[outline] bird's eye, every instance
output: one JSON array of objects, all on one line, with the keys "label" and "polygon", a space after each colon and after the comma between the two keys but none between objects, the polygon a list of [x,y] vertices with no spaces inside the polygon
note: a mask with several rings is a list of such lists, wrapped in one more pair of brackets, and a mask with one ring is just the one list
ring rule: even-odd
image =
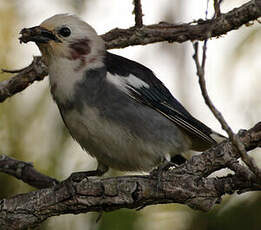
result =
[{"label": "bird's eye", "polygon": [[71,32],[71,30],[67,27],[63,27],[59,30],[59,34],[63,36],[63,37],[67,37],[70,36]]}]

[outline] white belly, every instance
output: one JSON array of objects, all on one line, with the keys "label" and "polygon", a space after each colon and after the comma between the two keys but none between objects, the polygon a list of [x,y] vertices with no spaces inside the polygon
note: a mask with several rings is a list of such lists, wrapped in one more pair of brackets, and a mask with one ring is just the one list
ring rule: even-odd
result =
[{"label": "white belly", "polygon": [[164,157],[163,151],[164,152],[163,146],[159,145],[156,143],[147,143],[133,134],[130,130],[120,127],[116,124],[106,120],[101,117],[96,109],[90,108],[85,105],[85,107],[81,113],[74,110],[62,114],[66,124],[71,134],[89,154],[97,158],[98,161],[112,168],[113,168],[125,171],[149,171],[158,164]]}]

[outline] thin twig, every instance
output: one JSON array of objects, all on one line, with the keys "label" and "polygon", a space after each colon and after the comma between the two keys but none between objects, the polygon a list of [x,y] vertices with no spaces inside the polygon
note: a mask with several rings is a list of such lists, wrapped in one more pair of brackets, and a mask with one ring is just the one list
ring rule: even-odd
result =
[{"label": "thin twig", "polygon": [[213,17],[214,18],[219,17],[221,15],[220,4],[221,4],[223,0],[214,0],[214,9],[215,13]]},{"label": "thin twig", "polygon": [[227,133],[233,144],[239,152],[241,156],[241,158],[249,168],[257,177],[257,178],[261,179],[261,172],[255,164],[253,160],[247,153],[244,146],[240,140],[239,139],[238,135],[235,135],[222,115],[216,108],[209,97],[207,92],[205,78],[205,73],[204,71],[206,60],[207,40],[205,40],[203,46],[203,51],[201,63],[200,65],[198,54],[198,42],[194,43],[193,45],[195,53],[194,52],[193,58],[195,62],[197,70],[197,74],[199,78],[199,83],[202,94],[206,104],[220,123],[222,127]]},{"label": "thin twig", "polygon": [[36,56],[35,58],[34,56],[32,63],[28,66],[20,70],[7,70],[3,69],[4,72],[9,72],[9,73],[13,72],[18,74],[7,80],[0,82],[0,103],[6,100],[7,98],[12,96],[20,92],[26,88],[30,85],[35,81],[39,81],[43,79],[48,74],[47,67],[43,62],[41,57],[40,56]]},{"label": "thin twig", "polygon": [[139,28],[143,26],[143,22],[142,18],[143,16],[142,9],[141,0],[134,0],[133,2],[134,6],[134,10],[133,12],[135,16],[135,27],[138,27]]},{"label": "thin twig", "polygon": [[25,68],[11,70],[2,68],[3,69],[1,69],[3,73],[18,73],[23,71],[27,69],[29,67],[23,67]]},{"label": "thin twig", "polygon": [[207,20],[208,16],[208,10],[209,4],[209,0],[207,0],[207,5],[205,13],[205,20]]}]

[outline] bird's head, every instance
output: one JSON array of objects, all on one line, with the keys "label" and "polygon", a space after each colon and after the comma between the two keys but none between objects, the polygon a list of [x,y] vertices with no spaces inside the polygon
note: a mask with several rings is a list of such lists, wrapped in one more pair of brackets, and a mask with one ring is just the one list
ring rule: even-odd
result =
[{"label": "bird's head", "polygon": [[38,26],[30,28],[25,28],[21,30],[20,35],[21,33],[20,42],[26,43],[32,41],[36,43],[41,51],[48,64],[53,58],[65,58],[71,60],[81,60],[85,59],[89,61],[93,61],[97,57],[101,57],[105,51],[105,47],[104,42],[97,34],[93,28],[89,25],[75,16],[66,14],[58,14],[44,21]]}]

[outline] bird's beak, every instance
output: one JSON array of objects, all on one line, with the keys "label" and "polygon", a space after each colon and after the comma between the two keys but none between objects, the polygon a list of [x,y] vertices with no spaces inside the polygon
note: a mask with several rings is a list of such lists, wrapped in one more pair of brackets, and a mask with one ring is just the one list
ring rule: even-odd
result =
[{"label": "bird's beak", "polygon": [[30,41],[32,41],[38,43],[47,43],[50,41],[61,42],[61,40],[57,38],[57,36],[51,31],[45,28],[40,26],[36,26],[36,27],[29,28],[25,28],[21,30],[20,35],[21,33],[21,37],[19,37],[20,43],[26,43]]}]

